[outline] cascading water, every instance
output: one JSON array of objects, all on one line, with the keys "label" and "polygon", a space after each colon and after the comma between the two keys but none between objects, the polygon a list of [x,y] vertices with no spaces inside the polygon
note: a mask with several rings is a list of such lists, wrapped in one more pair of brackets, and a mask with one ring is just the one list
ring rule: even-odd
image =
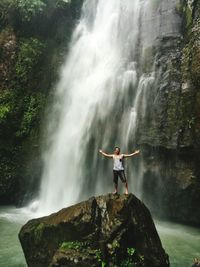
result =
[{"label": "cascading water", "polygon": [[[180,32],[180,25],[181,21],[175,10],[180,0],[85,0],[80,21],[74,32],[66,62],[63,67],[60,81],[55,91],[54,102],[47,122],[48,128],[46,134],[47,138],[44,150],[44,167],[42,179],[38,213],[31,213],[36,210],[38,203],[34,202],[28,207],[17,209],[13,207],[0,207],[1,240],[0,245],[0,266],[27,266],[17,237],[20,228],[28,219],[57,210],[79,200],[95,194],[106,193],[112,190],[112,160],[102,158],[97,152],[100,147],[111,153],[114,145],[121,146],[122,150],[128,152],[135,148],[135,141],[138,126],[144,123],[146,115],[150,114],[149,100],[159,85],[159,72],[154,63],[153,47],[160,37],[176,37]],[[199,256],[199,229],[168,223],[156,222],[165,249],[170,255],[172,267],[189,266],[193,258]],[[130,159],[127,168],[127,174],[131,191],[142,197],[142,183],[144,167],[141,155],[138,159]]]},{"label": "cascading water", "polygon": [[[144,44],[148,44],[147,39],[143,38],[141,27],[145,26],[142,20],[150,6],[149,1],[134,0],[111,0],[107,1],[101,0],[86,0],[83,5],[81,19],[74,32],[66,62],[62,70],[61,77],[56,89],[54,103],[50,116],[49,114],[46,147],[43,155],[44,163],[39,204],[39,211],[43,213],[49,213],[71,204],[94,194],[104,193],[112,190],[112,181],[111,164],[108,160],[102,159],[97,150],[101,147],[111,153],[115,145],[121,146],[122,151],[129,152],[134,149],[134,139],[139,110],[142,118],[146,110],[146,96],[155,81],[153,67],[147,74],[142,71],[141,64],[144,54]],[[130,189],[140,196],[141,190],[142,162],[133,163],[137,160],[129,159],[128,176]]]}]

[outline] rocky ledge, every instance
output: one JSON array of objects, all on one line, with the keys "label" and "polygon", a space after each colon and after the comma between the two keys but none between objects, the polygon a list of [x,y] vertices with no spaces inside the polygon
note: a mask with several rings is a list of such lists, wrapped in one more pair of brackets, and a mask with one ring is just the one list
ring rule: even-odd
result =
[{"label": "rocky ledge", "polygon": [[19,234],[19,238],[29,267],[43,267],[47,266],[52,267],[62,266],[71,267],[113,266],[120,267],[124,266],[129,267],[133,266],[142,267],[169,267],[168,257],[163,248],[150,213],[146,206],[132,194],[119,196],[108,195],[93,197],[88,200],[62,210],[49,216],[31,220],[23,226]]}]

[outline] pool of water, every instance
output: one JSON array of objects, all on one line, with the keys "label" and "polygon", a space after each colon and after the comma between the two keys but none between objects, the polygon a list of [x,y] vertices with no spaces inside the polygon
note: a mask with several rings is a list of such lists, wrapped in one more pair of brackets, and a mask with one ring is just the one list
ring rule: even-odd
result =
[{"label": "pool of water", "polygon": [[[198,257],[200,258],[200,229],[195,228],[173,223],[156,221],[156,226],[162,242],[163,246],[170,257],[171,267],[187,267],[191,266],[193,258]],[[18,234],[20,229],[34,214],[28,213],[26,209],[17,209],[13,207],[0,207],[0,267],[23,267],[27,266],[24,257],[18,238]]]},{"label": "pool of water", "polygon": [[27,218],[24,214],[22,209],[18,209],[11,207],[0,207],[0,267],[23,267],[27,266],[25,260],[18,238],[18,233],[21,227],[26,221]]},{"label": "pool of water", "polygon": [[193,260],[195,257],[200,258],[200,229],[195,228],[174,223],[156,221],[156,227],[161,239],[163,246],[170,257],[170,266],[175,267],[191,267]]}]

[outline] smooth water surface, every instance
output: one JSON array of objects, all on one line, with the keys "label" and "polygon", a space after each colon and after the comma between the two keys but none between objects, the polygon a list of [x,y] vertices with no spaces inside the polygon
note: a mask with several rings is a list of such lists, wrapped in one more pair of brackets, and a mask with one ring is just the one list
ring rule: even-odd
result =
[{"label": "smooth water surface", "polygon": [[23,209],[17,209],[13,207],[0,207],[0,267],[22,267],[27,266],[25,260],[19,241],[18,236],[19,231],[22,226],[27,221],[28,217],[29,216],[24,214]]},{"label": "smooth water surface", "polygon": [[200,229],[195,228],[174,223],[164,222],[158,222],[157,220],[156,225],[157,229],[161,239],[163,246],[170,257],[170,262],[172,267],[188,267],[192,265],[192,262],[195,257],[200,258]]}]

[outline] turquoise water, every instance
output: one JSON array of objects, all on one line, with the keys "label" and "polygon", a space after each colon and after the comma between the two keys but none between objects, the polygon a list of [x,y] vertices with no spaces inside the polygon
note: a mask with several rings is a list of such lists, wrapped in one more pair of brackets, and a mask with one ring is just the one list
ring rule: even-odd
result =
[{"label": "turquoise water", "polygon": [[170,262],[172,267],[191,267],[193,260],[195,257],[200,258],[200,229],[195,228],[178,224],[166,222],[156,222],[156,226],[162,242],[163,246],[170,257]]},{"label": "turquoise water", "polygon": [[[200,229],[195,228],[173,223],[156,221],[156,226],[162,241],[163,245],[166,251],[170,256],[171,267],[187,267],[191,266],[193,258],[198,257],[200,258]],[[22,225],[30,218],[30,214],[27,214],[27,210],[23,209],[18,209],[11,207],[0,207],[0,267],[25,267],[26,265],[22,250],[18,238],[18,233]]]},{"label": "turquoise water", "polygon": [[21,227],[26,221],[27,217],[23,215],[23,211],[20,209],[18,209],[10,207],[0,207],[0,267],[23,267],[27,266],[25,260],[18,238],[18,233]]}]

